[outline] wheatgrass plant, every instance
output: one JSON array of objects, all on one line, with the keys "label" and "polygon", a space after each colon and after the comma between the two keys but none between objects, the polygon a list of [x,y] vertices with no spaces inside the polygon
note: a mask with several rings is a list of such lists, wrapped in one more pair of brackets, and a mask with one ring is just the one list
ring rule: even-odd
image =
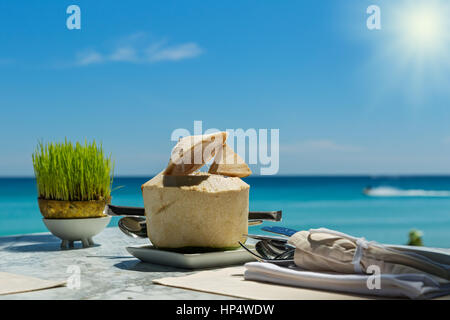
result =
[{"label": "wheatgrass plant", "polygon": [[110,197],[113,178],[114,165],[110,156],[106,157],[103,152],[102,145],[97,145],[95,140],[91,143],[85,141],[84,145],[79,143],[73,144],[66,139],[64,143],[47,143],[39,142],[37,147],[32,157],[39,198],[49,200],[84,201],[93,200],[103,200],[107,201]]}]

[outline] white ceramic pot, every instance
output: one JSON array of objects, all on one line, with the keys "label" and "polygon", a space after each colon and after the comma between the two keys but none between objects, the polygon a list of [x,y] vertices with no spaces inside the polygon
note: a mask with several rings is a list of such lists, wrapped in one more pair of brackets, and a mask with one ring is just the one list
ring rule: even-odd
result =
[{"label": "white ceramic pot", "polygon": [[94,245],[92,237],[100,233],[109,223],[112,217],[108,216],[106,217],[87,218],[71,219],[43,219],[44,223],[51,233],[62,240],[61,248],[73,247],[73,241],[82,241],[83,247],[88,247]]}]

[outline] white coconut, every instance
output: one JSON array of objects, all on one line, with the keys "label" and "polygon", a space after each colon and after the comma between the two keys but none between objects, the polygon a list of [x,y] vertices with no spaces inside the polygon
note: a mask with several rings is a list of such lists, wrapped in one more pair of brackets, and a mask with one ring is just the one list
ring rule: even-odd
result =
[{"label": "white coconut", "polygon": [[219,175],[199,172],[183,176],[174,176],[159,174],[142,186],[143,196],[147,221],[148,237],[155,246],[165,248],[200,247],[222,248],[239,246],[238,241],[245,241],[245,235],[248,231],[249,191],[249,185],[237,177],[227,177]]}]

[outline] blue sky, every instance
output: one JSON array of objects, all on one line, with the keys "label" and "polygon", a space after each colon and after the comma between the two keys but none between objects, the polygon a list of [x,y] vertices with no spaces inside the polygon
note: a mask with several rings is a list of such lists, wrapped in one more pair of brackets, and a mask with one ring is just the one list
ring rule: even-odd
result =
[{"label": "blue sky", "polygon": [[[448,35],[436,28],[420,36],[402,22],[421,19],[412,16],[425,1],[287,1],[101,1],[17,1],[0,2],[0,176],[32,175],[31,154],[38,140],[50,141],[68,138],[72,140],[97,139],[114,156],[118,175],[149,175],[160,171],[167,163],[173,145],[169,136],[175,128],[193,129],[193,120],[202,120],[204,128],[280,128],[280,174],[407,174],[450,173],[450,50]],[[76,3],[81,9],[81,30],[67,30],[66,25],[66,7]],[[366,8],[375,3],[381,8],[381,30],[368,30]],[[442,1],[431,1],[441,14],[449,14],[448,6]]]}]

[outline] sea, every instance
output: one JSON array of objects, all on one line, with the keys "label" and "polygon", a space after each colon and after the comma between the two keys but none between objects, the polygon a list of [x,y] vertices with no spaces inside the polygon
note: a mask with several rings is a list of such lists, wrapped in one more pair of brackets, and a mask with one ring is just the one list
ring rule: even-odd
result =
[{"label": "sea", "polygon": [[[265,222],[261,225],[249,227],[249,234],[265,234],[260,227],[276,225],[299,230],[305,230],[322,227],[343,232],[352,235],[388,244],[407,244],[409,230],[416,229],[422,231],[424,245],[434,247],[450,248],[450,176],[274,176],[270,177],[251,177],[243,179],[250,185],[250,210],[257,211],[282,210],[283,217],[281,222]],[[34,178],[0,178],[0,236],[43,232],[47,231],[38,208],[36,187]],[[144,206],[140,186],[152,177],[119,177],[114,179],[112,198],[112,204],[127,206]],[[109,227],[117,227],[118,217],[111,220]]]}]

